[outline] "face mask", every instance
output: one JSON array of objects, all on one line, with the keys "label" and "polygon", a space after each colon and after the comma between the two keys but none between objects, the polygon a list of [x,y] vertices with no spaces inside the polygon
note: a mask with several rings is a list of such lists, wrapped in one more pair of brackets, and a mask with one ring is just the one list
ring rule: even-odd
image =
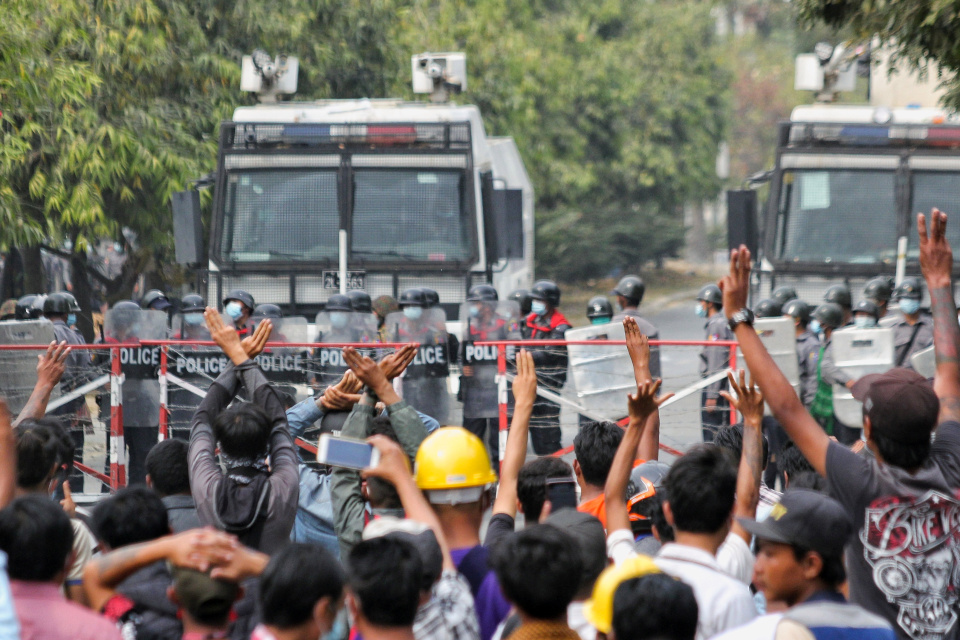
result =
[{"label": "face mask", "polygon": [[346,327],[348,323],[349,317],[348,313],[344,312],[338,312],[330,312],[329,316],[332,327],[336,329],[342,329]]},{"label": "face mask", "polygon": [[601,325],[609,323],[611,319],[607,317],[599,317],[591,319],[591,325]]},{"label": "face mask", "polygon": [[346,612],[342,610],[336,615],[331,628],[328,632],[322,634],[318,640],[344,640],[347,638],[349,629],[346,620]]},{"label": "face mask", "polygon": [[404,316],[411,320],[417,320],[421,318],[423,312],[423,308],[415,306],[408,306],[403,309]]},{"label": "face mask", "polygon": [[184,321],[186,325],[193,326],[198,326],[204,323],[204,319],[203,314],[198,312],[192,312],[184,315]]},{"label": "face mask", "polygon": [[920,306],[920,301],[912,299],[901,299],[899,302],[900,310],[904,313],[910,315],[916,314],[919,310]]},{"label": "face mask", "polygon": [[695,313],[697,317],[703,318],[707,318],[707,311],[704,305],[698,303],[695,308]]},{"label": "face mask", "polygon": [[873,317],[869,316],[859,316],[854,318],[854,326],[858,328],[873,328],[877,326],[877,322]]},{"label": "face mask", "polygon": [[226,306],[224,310],[227,315],[235,321],[241,317],[242,313],[242,305],[238,302],[230,301]]},{"label": "face mask", "polygon": [[469,309],[469,315],[472,317],[478,317],[480,313],[480,307],[475,305],[471,305]]},{"label": "face mask", "polygon": [[822,333],[822,326],[818,320],[815,319],[810,322],[808,327],[811,332],[815,334],[819,334]]},{"label": "face mask", "polygon": [[68,314],[66,324],[69,326],[73,326],[75,325],[77,320],[76,315],[71,313],[72,314]]},{"label": "face mask", "polygon": [[546,305],[543,301],[535,300],[531,302],[531,311],[537,315],[542,315],[546,310]]}]

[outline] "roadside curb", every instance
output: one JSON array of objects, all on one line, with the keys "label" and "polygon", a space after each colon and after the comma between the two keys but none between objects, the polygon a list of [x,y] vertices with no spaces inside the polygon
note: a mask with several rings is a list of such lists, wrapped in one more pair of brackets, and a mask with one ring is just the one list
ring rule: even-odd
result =
[{"label": "roadside curb", "polygon": [[646,316],[654,315],[682,301],[694,299],[700,290],[700,287],[682,290],[656,298],[649,303],[645,302],[641,305],[642,313]]}]

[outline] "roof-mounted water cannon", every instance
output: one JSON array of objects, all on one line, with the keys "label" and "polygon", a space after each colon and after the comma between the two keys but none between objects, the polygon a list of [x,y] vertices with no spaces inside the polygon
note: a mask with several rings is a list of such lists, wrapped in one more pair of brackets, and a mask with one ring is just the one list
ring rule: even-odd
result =
[{"label": "roof-mounted water cannon", "polygon": [[430,94],[430,101],[440,103],[448,101],[451,94],[459,94],[467,89],[466,60],[465,54],[456,52],[436,53],[426,52],[412,56],[412,83],[414,93],[423,94]]},{"label": "roof-mounted water cannon", "polygon": [[842,44],[834,46],[826,42],[820,42],[815,45],[815,52],[811,54],[801,54],[796,57],[795,80],[795,89],[799,91],[807,90],[816,92],[815,101],[819,103],[830,103],[835,101],[839,92],[856,90],[857,59],[863,52],[857,48],[848,48]]},{"label": "roof-mounted water cannon", "polygon": [[277,103],[277,96],[282,94],[287,95],[295,93],[297,88],[298,68],[298,58],[281,54],[274,61],[267,52],[257,49],[251,55],[242,57],[241,90],[256,93],[261,103]]}]

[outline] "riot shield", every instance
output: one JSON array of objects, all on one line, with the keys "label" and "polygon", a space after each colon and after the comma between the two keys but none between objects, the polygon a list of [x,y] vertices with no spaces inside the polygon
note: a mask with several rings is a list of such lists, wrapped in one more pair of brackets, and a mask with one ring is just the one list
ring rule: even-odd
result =
[{"label": "riot shield", "polygon": [[[866,329],[849,328],[833,332],[831,339],[833,358],[836,366],[854,379],[873,373],[882,373],[893,367],[895,350],[893,328],[878,327]],[[862,428],[862,404],[853,397],[849,389],[840,385],[834,385],[833,393],[834,413],[843,424],[852,428]]]},{"label": "riot shield", "polygon": [[450,406],[448,383],[450,358],[448,336],[445,327],[446,316],[442,308],[426,309],[419,319],[410,319],[401,312],[389,314],[386,320],[388,342],[418,343],[420,347],[417,356],[407,369],[401,379],[401,392],[403,397],[411,406],[445,424]]},{"label": "riot shield", "polygon": [[[462,373],[460,380],[460,390],[463,407],[464,419],[483,418],[494,418],[498,416],[498,397],[497,376],[498,348],[494,346],[477,346],[478,342],[502,340],[520,340],[520,308],[514,300],[502,301],[483,301],[465,302],[459,314],[463,324],[462,340],[460,346]],[[507,357],[513,361],[513,347],[508,347]]]},{"label": "riot shield", "polygon": [[[315,322],[318,333],[316,342],[333,345],[340,345],[346,343],[374,343],[378,340],[376,316],[371,313],[363,313],[348,311],[322,311],[317,314]],[[309,375],[311,386],[318,390],[337,383],[349,368],[343,359],[341,346],[315,347],[312,355],[311,370]],[[360,349],[361,353],[375,359],[377,352],[373,349]]]},{"label": "riot shield", "polygon": [[[124,377],[123,390],[123,418],[125,427],[156,427],[159,423],[159,389],[158,372],[160,364],[160,346],[129,346],[120,349],[121,370]],[[105,343],[137,345],[144,340],[161,340],[167,338],[167,316],[163,311],[131,309],[112,309],[106,313],[104,324]],[[109,402],[105,402],[105,408],[109,413]]]},{"label": "riot shield", "polygon": [[926,378],[931,379],[935,376],[936,370],[935,347],[932,346],[917,352],[911,356],[910,361],[911,366],[915,371]]},{"label": "riot shield", "polygon": [[192,312],[185,314],[179,313],[173,316],[171,327],[172,325],[171,333],[172,339],[181,340],[211,341],[211,336],[206,326],[204,318],[201,312]]},{"label": "riot shield", "polygon": [[307,373],[309,366],[309,350],[303,347],[281,347],[283,343],[303,344],[308,342],[309,334],[309,325],[304,317],[289,317],[280,319],[271,319],[273,329],[265,350],[255,359],[267,379],[279,389],[296,397],[306,392],[303,386],[307,381]]},{"label": "riot shield", "polygon": [[[210,385],[228,364],[229,360],[217,346],[185,345],[168,346],[168,382],[167,386],[168,436],[189,441],[189,432],[194,414]],[[188,341],[210,341],[211,337],[203,318],[202,312],[191,312],[186,314],[176,314],[172,321],[172,339]]]},{"label": "riot shield", "polygon": [[[754,328],[766,349],[789,382],[798,396],[800,392],[799,363],[797,358],[795,324],[791,318],[782,317],[757,318],[754,323]],[[746,360],[738,347],[737,360],[741,367],[745,367]],[[772,415],[768,407],[765,403],[765,415]]]},{"label": "riot shield", "polygon": [[[636,392],[636,386],[631,358],[625,347],[614,347],[602,345],[567,345],[569,363],[578,403],[592,413],[614,421],[627,415],[627,394]],[[569,341],[592,340],[625,340],[624,324],[616,322],[600,325],[595,325],[567,330],[564,337]]]},{"label": "riot shield", "polygon": [[[38,350],[5,350],[0,353],[0,395],[5,397],[12,415],[16,416],[26,403],[37,381],[36,371]],[[12,320],[0,322],[0,344],[12,346],[29,345],[47,345],[56,339],[52,323],[45,319],[21,321]],[[60,395],[59,384],[51,399]]]}]

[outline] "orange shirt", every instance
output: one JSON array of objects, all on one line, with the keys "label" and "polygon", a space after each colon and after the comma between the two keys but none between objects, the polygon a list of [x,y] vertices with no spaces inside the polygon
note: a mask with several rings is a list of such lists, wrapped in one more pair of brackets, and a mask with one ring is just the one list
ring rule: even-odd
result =
[{"label": "orange shirt", "polygon": [[[590,500],[583,502],[577,507],[578,511],[590,514],[599,519],[605,530],[607,529],[605,502],[603,493]],[[633,466],[634,468],[646,462],[646,460],[640,459],[635,459]]]}]

